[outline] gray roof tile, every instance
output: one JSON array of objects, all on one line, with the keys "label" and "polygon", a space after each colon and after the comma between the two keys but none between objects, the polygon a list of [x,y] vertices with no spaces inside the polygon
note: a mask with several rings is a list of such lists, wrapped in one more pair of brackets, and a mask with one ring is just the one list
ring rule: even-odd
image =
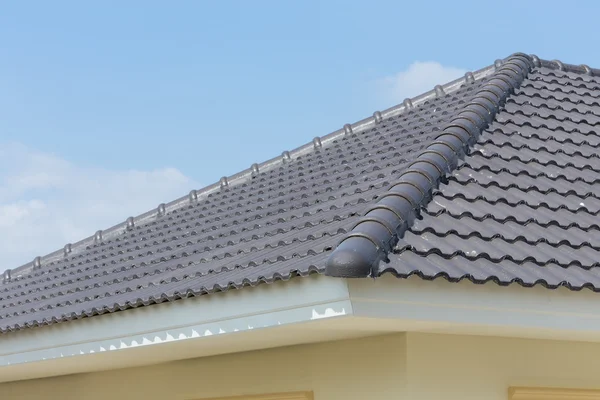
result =
[{"label": "gray roof tile", "polygon": [[[515,55],[484,69],[361,121],[260,164],[254,164],[247,170],[113,227],[7,273],[0,289],[0,332],[11,331],[261,283],[316,273],[344,276],[378,276],[389,271],[401,277],[415,274],[427,279],[442,276],[450,280],[494,281],[500,284],[518,282],[526,286],[540,283],[550,287],[599,288],[600,230],[596,217],[600,211],[600,137],[596,127],[600,122],[600,71]],[[349,258],[338,257],[349,243],[368,268],[354,268]]]},{"label": "gray roof tile", "polygon": [[600,122],[600,81],[597,77],[543,67],[533,69],[498,114],[461,163],[435,191],[431,202],[423,208],[421,217],[398,242],[386,261],[380,262],[378,274],[390,272],[403,277],[415,274],[430,279],[441,276],[452,281],[467,279],[477,282],[494,281],[503,284],[517,282],[527,286],[539,284],[552,288],[562,286],[577,290],[586,287],[600,291],[600,227],[597,222],[600,211],[600,136],[597,127]]},{"label": "gray roof tile", "polygon": [[15,330],[202,294],[323,271],[327,256],[345,233],[351,230],[364,210],[433,139],[442,125],[459,109],[463,107],[490,72],[489,68],[468,77],[448,84],[443,95],[439,90],[411,100],[325,137],[315,139],[309,144],[265,163],[253,165],[247,172],[223,179],[218,183],[138,217],[67,248],[40,259],[36,265],[30,264],[11,271],[11,277],[0,288],[0,331]]}]

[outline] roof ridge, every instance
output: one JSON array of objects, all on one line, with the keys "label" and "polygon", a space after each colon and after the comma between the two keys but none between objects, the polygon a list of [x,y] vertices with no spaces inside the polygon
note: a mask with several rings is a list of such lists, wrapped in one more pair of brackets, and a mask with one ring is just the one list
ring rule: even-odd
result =
[{"label": "roof ridge", "polygon": [[[494,71],[486,82],[482,84],[469,103],[450,120],[442,131],[426,149],[422,151],[400,176],[396,182],[369,207],[354,227],[342,240],[330,255],[326,263],[325,274],[329,276],[353,278],[376,276],[379,261],[385,258],[397,242],[411,226],[420,208],[424,206],[431,200],[432,190],[438,186],[441,178],[456,168],[459,158],[463,158],[467,151],[477,140],[482,131],[490,124],[501,106],[512,92],[519,87],[530,71],[537,64],[542,65],[538,57],[516,53],[501,61],[496,61]],[[545,64],[552,63],[552,67],[566,69],[565,64],[553,62],[544,62]],[[583,67],[573,67],[587,71]]]},{"label": "roof ridge", "polygon": [[0,284],[9,283],[18,277],[38,270],[45,264],[59,260],[89,246],[96,244],[130,230],[141,223],[163,216],[170,212],[180,209],[224,188],[244,183],[250,178],[269,170],[281,164],[290,162],[298,157],[322,148],[340,137],[353,133],[363,132],[386,119],[399,115],[431,99],[440,97],[458,90],[463,84],[484,78],[492,74],[502,64],[500,59],[493,64],[473,72],[468,72],[462,77],[442,85],[437,85],[431,90],[412,98],[406,98],[402,103],[382,111],[375,111],[372,116],[363,119],[353,124],[345,124],[342,128],[321,137],[316,137],[310,142],[289,151],[282,152],[281,156],[270,159],[261,163],[255,163],[246,169],[228,177],[223,177],[217,182],[198,190],[191,190],[189,194],[167,203],[161,203],[154,209],[134,217],[129,217],[125,221],[104,230],[99,230],[93,235],[74,243],[67,243],[63,248],[43,256],[35,257],[33,261],[13,269],[6,269]]},{"label": "roof ridge", "polygon": [[564,63],[558,60],[552,60],[550,61],[541,59],[535,55],[532,54],[528,56],[530,60],[534,67],[543,67],[551,69],[554,69],[566,72],[572,72],[586,75],[595,76],[600,75],[600,69],[596,68],[591,68],[585,64],[578,65],[566,63]]}]

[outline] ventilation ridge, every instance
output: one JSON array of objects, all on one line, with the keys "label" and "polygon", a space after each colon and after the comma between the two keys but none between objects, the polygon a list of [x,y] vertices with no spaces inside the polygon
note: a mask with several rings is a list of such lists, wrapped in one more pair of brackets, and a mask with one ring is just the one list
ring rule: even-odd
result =
[{"label": "ventilation ridge", "polygon": [[517,52],[499,63],[497,68],[482,85],[468,104],[445,126],[440,135],[407,167],[394,184],[368,209],[355,226],[342,240],[327,260],[325,272],[327,276],[353,278],[376,276],[379,262],[389,254],[397,242],[411,226],[419,210],[431,200],[432,191],[437,188],[441,179],[456,168],[459,158],[462,159],[481,134],[495,118],[496,114],[509,95],[519,87],[535,64],[530,56]]}]

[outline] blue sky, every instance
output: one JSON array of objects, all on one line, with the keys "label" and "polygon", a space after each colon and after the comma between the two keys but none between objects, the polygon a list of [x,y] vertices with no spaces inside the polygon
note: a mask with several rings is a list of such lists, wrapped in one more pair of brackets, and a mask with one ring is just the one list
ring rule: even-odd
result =
[{"label": "blue sky", "polygon": [[0,23],[0,269],[14,267],[117,222],[231,174],[353,122],[465,72],[485,66],[518,50],[545,58],[600,67],[597,20],[600,2],[511,1],[487,2],[310,1],[240,1],[16,2],[3,4]]}]

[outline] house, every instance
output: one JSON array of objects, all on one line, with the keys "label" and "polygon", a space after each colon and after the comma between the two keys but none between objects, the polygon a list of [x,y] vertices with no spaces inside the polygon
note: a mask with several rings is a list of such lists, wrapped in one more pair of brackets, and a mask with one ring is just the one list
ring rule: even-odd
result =
[{"label": "house", "polygon": [[0,399],[8,399],[338,399],[600,399],[600,70],[516,53],[485,68],[353,124],[272,159],[122,223],[4,274],[0,292]]}]

